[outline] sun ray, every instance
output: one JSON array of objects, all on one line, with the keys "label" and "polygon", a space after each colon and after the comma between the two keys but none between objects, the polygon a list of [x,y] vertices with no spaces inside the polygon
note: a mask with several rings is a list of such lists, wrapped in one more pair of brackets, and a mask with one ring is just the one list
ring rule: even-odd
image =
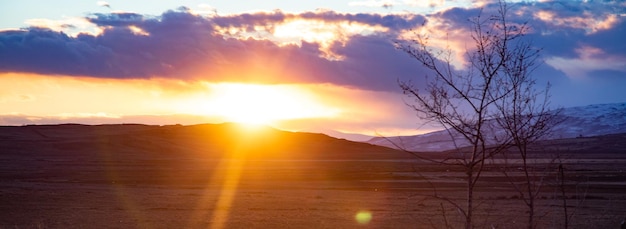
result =
[{"label": "sun ray", "polygon": [[[227,221],[231,210],[232,204],[235,198],[241,174],[243,167],[244,160],[238,157],[241,155],[235,155],[235,157],[227,161],[226,174],[222,183],[218,198],[213,211],[210,223],[210,228],[214,229],[218,229],[223,228]],[[240,152],[233,152],[236,154],[240,154]]]}]

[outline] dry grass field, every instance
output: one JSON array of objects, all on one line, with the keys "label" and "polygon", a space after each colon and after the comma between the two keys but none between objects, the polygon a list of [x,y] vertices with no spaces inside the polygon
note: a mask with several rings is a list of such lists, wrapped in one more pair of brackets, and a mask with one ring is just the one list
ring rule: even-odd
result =
[{"label": "dry grass field", "polygon": [[[234,125],[170,126],[120,125],[91,126],[74,125],[0,127],[0,228],[360,228],[444,228],[446,220],[456,229],[462,226],[461,218],[451,206],[431,197],[434,193],[462,202],[464,194],[463,172],[455,168],[421,162],[406,153],[382,147],[331,138],[324,135],[285,132],[264,128],[248,129]],[[538,205],[539,228],[563,228],[563,199],[556,184],[554,163],[545,165],[558,156],[564,167],[567,210],[570,215],[570,228],[618,228],[620,222],[626,215],[626,134],[596,137],[557,140],[539,143],[533,153],[534,166],[541,169],[547,167]],[[478,213],[476,228],[526,228],[525,205],[500,171],[503,160],[496,160],[486,171],[477,190]],[[512,160],[508,160],[515,174],[519,175]],[[423,154],[434,158],[440,154]]]}]

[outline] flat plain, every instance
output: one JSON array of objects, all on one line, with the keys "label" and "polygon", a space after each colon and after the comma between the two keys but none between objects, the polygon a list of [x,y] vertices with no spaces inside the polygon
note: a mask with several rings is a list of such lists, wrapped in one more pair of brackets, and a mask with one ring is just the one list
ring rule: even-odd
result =
[{"label": "flat plain", "polygon": [[[283,132],[267,128],[247,129],[233,124],[185,126],[108,125],[90,126],[73,125],[53,125],[0,127],[0,228],[359,228],[445,228],[447,221],[453,229],[462,227],[462,220],[453,206],[432,197],[436,194],[462,204],[465,193],[464,173],[460,168],[440,165],[418,160],[406,152],[333,138],[319,134]],[[569,228],[617,228],[626,214],[626,134],[593,137],[555,140],[537,143],[532,152],[532,168],[543,181],[537,204],[538,228],[563,228],[565,223],[563,203],[567,206]],[[496,158],[487,166],[478,186],[476,196],[477,205],[476,228],[526,228],[526,209],[521,195],[511,188],[510,182],[520,182],[521,171],[515,158]],[[558,163],[564,168],[563,186],[558,181]],[[443,153],[423,153],[424,157],[435,158],[442,157]],[[509,179],[501,173],[505,164],[509,171]]]}]

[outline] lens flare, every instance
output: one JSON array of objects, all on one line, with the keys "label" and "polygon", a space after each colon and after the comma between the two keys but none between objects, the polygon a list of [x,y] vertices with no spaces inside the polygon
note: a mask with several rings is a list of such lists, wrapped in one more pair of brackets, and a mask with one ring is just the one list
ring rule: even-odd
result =
[{"label": "lens flare", "polygon": [[372,213],[368,211],[359,211],[355,216],[356,221],[360,224],[367,224],[371,221],[372,217]]}]

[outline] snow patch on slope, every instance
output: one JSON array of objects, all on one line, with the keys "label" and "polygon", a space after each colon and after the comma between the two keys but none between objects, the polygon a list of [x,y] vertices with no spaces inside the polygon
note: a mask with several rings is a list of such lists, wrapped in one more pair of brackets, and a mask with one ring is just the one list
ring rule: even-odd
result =
[{"label": "snow patch on slope", "polygon": [[[626,103],[615,103],[613,104],[597,104],[585,106],[566,108],[562,110],[560,115],[565,120],[553,128],[553,132],[544,139],[556,139],[594,136],[621,133],[626,133]],[[453,142],[451,136],[447,131],[443,130],[420,135],[408,136],[380,137],[376,137],[369,140],[368,143],[394,148],[399,148],[414,151],[442,151],[470,145],[457,134],[454,138]],[[497,135],[502,134],[502,131],[496,131],[491,135]]]}]

